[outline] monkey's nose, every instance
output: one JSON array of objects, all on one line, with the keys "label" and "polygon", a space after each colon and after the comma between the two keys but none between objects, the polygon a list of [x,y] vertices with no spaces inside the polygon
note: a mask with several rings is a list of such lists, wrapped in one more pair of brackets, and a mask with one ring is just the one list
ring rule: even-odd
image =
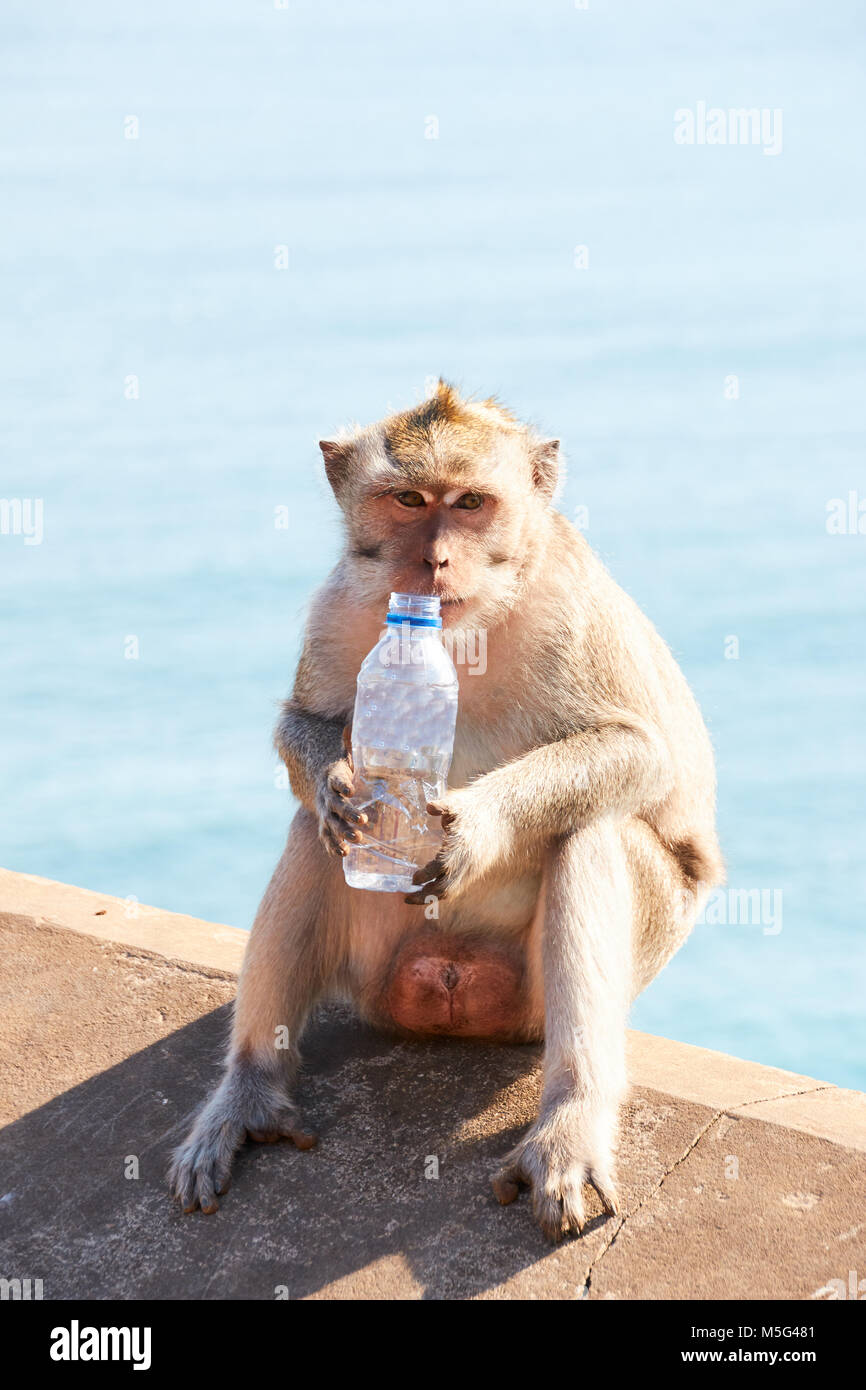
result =
[{"label": "monkey's nose", "polygon": [[424,554],[423,561],[430,566],[435,574],[439,569],[443,569],[448,566],[449,562],[447,557],[438,557],[434,555]]}]

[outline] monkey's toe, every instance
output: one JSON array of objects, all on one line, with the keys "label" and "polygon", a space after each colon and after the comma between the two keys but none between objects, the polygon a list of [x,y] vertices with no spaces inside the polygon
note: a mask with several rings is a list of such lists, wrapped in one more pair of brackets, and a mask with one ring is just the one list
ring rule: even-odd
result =
[{"label": "monkey's toe", "polygon": [[236,1145],[242,1137],[233,1131],[230,1135],[220,1134],[216,1141],[208,1135],[195,1135],[175,1152],[169,1172],[169,1185],[172,1195],[179,1201],[184,1213],[191,1213],[199,1209],[206,1215],[215,1213],[219,1207],[218,1197],[223,1195],[229,1190],[232,1159]]},{"label": "monkey's toe", "polygon": [[609,1174],[604,1174],[595,1169],[590,1169],[585,1180],[594,1188],[602,1203],[605,1213],[612,1216],[620,1216],[621,1210],[618,1195],[612,1179]]},{"label": "monkey's toe", "polygon": [[178,1198],[185,1214],[191,1214],[200,1208],[204,1214],[212,1214],[218,1210],[217,1188],[212,1170],[203,1167],[195,1168],[185,1165],[178,1171],[173,1187],[173,1195]]},{"label": "monkey's toe", "polygon": [[[559,1204],[559,1235],[569,1234],[580,1235],[586,1221],[586,1215],[582,1192],[582,1184],[575,1187],[569,1187],[562,1192]],[[557,1240],[558,1236],[554,1234],[553,1238]]]},{"label": "monkey's toe", "polygon": [[543,1233],[550,1241],[557,1243],[567,1234],[580,1235],[586,1220],[585,1206],[582,1193],[583,1173],[579,1171],[571,1174],[550,1175],[532,1184],[532,1206],[533,1214]]},{"label": "monkey's toe", "polygon": [[533,1216],[548,1239],[556,1244],[566,1235],[580,1235],[587,1221],[583,1185],[592,1185],[601,1200],[605,1213],[614,1216],[619,1214],[620,1208],[613,1180],[607,1171],[574,1159],[566,1166],[545,1153],[535,1140],[526,1140],[510,1157],[492,1179],[493,1192],[501,1205],[509,1205],[515,1201],[522,1186],[530,1187]]},{"label": "monkey's toe", "polygon": [[184,1214],[190,1214],[200,1208],[204,1214],[212,1214],[218,1210],[217,1185],[212,1171],[204,1168],[185,1168],[178,1176],[173,1190],[175,1195],[180,1201]]},{"label": "monkey's toe", "polygon": [[318,1141],[317,1135],[299,1129],[295,1127],[281,1127],[265,1129],[247,1129],[247,1137],[254,1142],[268,1144],[272,1144],[285,1139],[290,1141],[297,1149],[305,1151],[314,1147]]},{"label": "monkey's toe", "polygon": [[491,1184],[495,1195],[500,1205],[509,1205],[516,1200],[519,1194],[519,1182],[508,1172],[500,1172],[493,1177]]}]

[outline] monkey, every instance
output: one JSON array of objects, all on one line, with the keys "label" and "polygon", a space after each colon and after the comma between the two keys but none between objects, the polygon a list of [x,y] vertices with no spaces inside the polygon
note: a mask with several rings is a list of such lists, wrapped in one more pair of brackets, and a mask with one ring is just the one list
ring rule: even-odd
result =
[{"label": "monkey", "polygon": [[[186,1211],[214,1212],[228,1186],[233,1156],[244,1140],[314,1145],[291,1095],[304,1025],[317,1002],[346,998],[366,1022],[402,1037],[448,1036],[544,1044],[538,1117],[492,1176],[494,1195],[507,1206],[528,1186],[534,1217],[549,1240],[579,1234],[586,1221],[585,1188],[594,1187],[607,1215],[619,1212],[615,1167],[619,1112],[626,1090],[626,1025],[630,1004],[679,948],[724,869],[715,827],[716,784],[712,746],[696,701],[670,649],[555,503],[562,467],[560,443],[524,423],[494,397],[479,400],[441,379],[426,400],[369,426],[354,426],[320,443],[325,472],[342,515],[345,544],[335,568],[312,600],[292,695],[282,704],[274,739],[299,805],[284,850],[254,921],[239,979],[231,1040],[221,1081],[173,1157],[169,1184]],[[365,834],[348,738],[358,667],[379,636],[391,591],[438,596],[445,630],[485,631],[488,663],[482,679],[460,669],[456,733],[447,791],[427,808],[442,841],[405,896],[351,889],[340,860]]]}]

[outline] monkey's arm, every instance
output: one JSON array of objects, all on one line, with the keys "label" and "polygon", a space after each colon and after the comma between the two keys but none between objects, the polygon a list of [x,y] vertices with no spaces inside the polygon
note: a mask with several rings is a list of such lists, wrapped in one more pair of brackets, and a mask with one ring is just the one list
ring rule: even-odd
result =
[{"label": "monkey's arm", "polygon": [[637,811],[649,801],[659,801],[669,792],[673,778],[669,756],[662,739],[641,720],[625,716],[606,721],[539,748],[497,768],[471,784],[471,789],[503,816],[514,834],[525,839],[548,839],[567,834],[608,811],[626,814]]},{"label": "monkey's arm", "polygon": [[562,837],[611,812],[631,814],[649,802],[663,799],[673,784],[673,771],[664,741],[642,719],[614,714],[583,730],[533,750],[481,776],[466,787],[452,791],[434,807],[442,815],[446,836],[440,856],[414,877],[425,887],[414,899],[423,903],[426,893],[453,891],[468,879],[490,871],[496,864],[521,857],[527,850]]},{"label": "monkey's arm", "polygon": [[354,774],[346,739],[346,718],[332,718],[309,711],[294,697],[284,702],[274,735],[275,746],[288,771],[291,788],[301,804],[317,817],[320,841],[328,852],[344,857],[348,850],[348,841],[357,842],[361,837],[356,827],[365,825],[367,816],[353,807],[349,800],[354,792]]},{"label": "monkey's arm", "polygon": [[294,696],[283,703],[274,734],[274,745],[288,772],[291,789],[302,805],[315,813],[318,789],[326,771],[344,758],[343,731],[348,721],[343,718],[332,719],[312,712],[301,705]]},{"label": "monkey's arm", "polygon": [[317,626],[317,616],[314,612],[298,667],[292,696],[283,703],[274,736],[275,746],[288,771],[291,789],[303,806],[317,817],[319,838],[327,853],[346,856],[349,844],[362,839],[357,827],[364,825],[368,817],[351,805],[355,784],[348,739],[355,680],[329,661],[335,646]]}]

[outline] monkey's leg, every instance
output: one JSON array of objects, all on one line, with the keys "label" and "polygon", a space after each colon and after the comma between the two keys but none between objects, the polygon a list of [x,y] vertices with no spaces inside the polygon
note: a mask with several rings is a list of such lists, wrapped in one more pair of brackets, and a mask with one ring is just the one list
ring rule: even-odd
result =
[{"label": "monkey's leg", "polygon": [[579,1232],[585,1222],[583,1183],[592,1183],[611,1215],[619,1211],[613,1177],[613,1150],[620,1102],[625,1088],[625,1023],[630,996],[633,892],[618,818],[609,815],[559,840],[548,853],[542,888],[542,944],[545,1004],[544,1086],[538,1118],[494,1179],[494,1191],[503,1204],[515,1199],[519,1183],[531,1184],[534,1213],[546,1235],[555,1240],[567,1231]]},{"label": "monkey's leg", "polygon": [[622,836],[634,888],[635,908],[635,928],[633,942],[633,963],[632,998],[636,997],[662,969],[683,943],[690,932],[712,886],[712,877],[704,882],[684,872],[682,862],[660,842],[654,831],[643,821],[633,817],[623,825]]},{"label": "monkey's leg", "polygon": [[347,893],[339,860],[328,856],[319,841],[316,819],[303,808],[294,818],[286,847],[254,922],[239,981],[232,1036],[223,1080],[197,1117],[185,1142],[175,1151],[169,1177],[171,1188],[186,1210],[216,1211],[218,1195],[227,1190],[233,1157],[246,1138],[269,1143],[286,1136],[300,1149],[312,1147],[316,1138],[303,1130],[289,1090],[298,1062],[298,1040],[310,1010],[339,969],[347,933]]}]

